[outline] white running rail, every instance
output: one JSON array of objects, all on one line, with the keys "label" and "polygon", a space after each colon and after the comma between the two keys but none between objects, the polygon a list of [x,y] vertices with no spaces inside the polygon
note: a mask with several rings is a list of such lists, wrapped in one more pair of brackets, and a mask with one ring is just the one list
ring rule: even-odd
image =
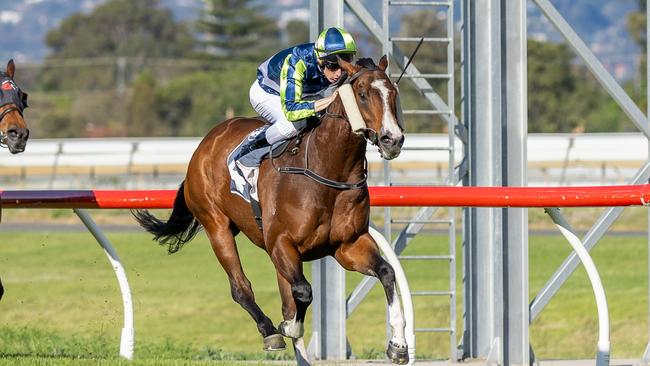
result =
[{"label": "white running rail", "polygon": [[102,247],[110,262],[116,275],[119,285],[123,301],[124,325],[121,334],[120,349],[119,353],[121,357],[131,360],[134,354],[134,346],[135,340],[134,333],[134,324],[133,307],[130,288],[124,268],[115,250],[106,236],[96,224],[85,210],[76,208],[75,207],[74,211]]},{"label": "white running rail", "polygon": [[414,320],[414,313],[410,289],[403,269],[395,252],[383,235],[373,228],[369,226],[369,233],[375,241],[383,253],[386,260],[392,267],[395,273],[396,280],[400,291],[406,324],[405,329],[405,335],[408,347],[409,359],[409,365],[413,365],[415,361],[415,343]]},{"label": "white running rail", "polygon": [[545,208],[545,210],[568,241],[584,266],[592,286],[596,302],[599,321],[599,334],[597,348],[596,366],[605,366],[609,365],[610,351],[609,326],[608,308],[607,301],[603,286],[600,277],[593,261],[580,239],[576,236],[568,223],[560,213],[559,208]]}]

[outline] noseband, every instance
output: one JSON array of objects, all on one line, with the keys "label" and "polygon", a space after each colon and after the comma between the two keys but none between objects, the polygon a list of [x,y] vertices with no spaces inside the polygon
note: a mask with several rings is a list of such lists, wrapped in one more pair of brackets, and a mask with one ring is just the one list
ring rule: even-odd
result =
[{"label": "noseband", "polygon": [[[13,105],[1,112],[0,115],[0,124],[5,117],[5,116],[14,111],[18,112],[22,117],[22,113],[21,109],[14,105]],[[8,148],[7,143],[8,136],[6,132],[1,130],[0,131],[0,147],[4,148]]]}]

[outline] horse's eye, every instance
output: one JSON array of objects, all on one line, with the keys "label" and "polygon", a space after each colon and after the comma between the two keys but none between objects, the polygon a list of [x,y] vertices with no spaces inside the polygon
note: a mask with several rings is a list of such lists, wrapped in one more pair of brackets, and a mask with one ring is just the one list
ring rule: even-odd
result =
[{"label": "horse's eye", "polygon": [[361,102],[366,102],[366,96],[365,92],[361,91],[360,91],[358,95],[359,95],[359,98]]}]

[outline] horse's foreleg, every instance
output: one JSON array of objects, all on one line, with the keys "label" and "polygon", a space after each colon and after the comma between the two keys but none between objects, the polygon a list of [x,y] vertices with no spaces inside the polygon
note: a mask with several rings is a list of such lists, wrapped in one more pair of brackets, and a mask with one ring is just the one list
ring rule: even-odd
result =
[{"label": "horse's foreleg", "polygon": [[258,330],[263,338],[264,345],[263,349],[269,351],[286,349],[286,345],[282,337],[269,318],[263,312],[256,303],[253,291],[249,280],[244,274],[236,247],[235,241],[226,218],[203,225],[210,240],[212,248],[220,263],[226,272],[230,283],[232,299],[236,302],[249,313],[256,323]]},{"label": "horse's foreleg", "polygon": [[0,299],[2,299],[4,292],[4,290],[1,280],[0,281]]},{"label": "horse's foreleg", "polygon": [[[271,253],[271,257],[278,273],[278,281],[283,301],[283,313],[285,320],[280,327],[281,333],[288,337],[295,338],[299,338],[303,336],[304,330],[304,322],[306,311],[312,300],[312,291],[311,286],[304,276],[302,268],[302,262],[296,248],[287,240],[278,240]],[[292,304],[290,299],[294,300]]]},{"label": "horse's foreleg", "polygon": [[306,366],[311,365],[305,346],[303,337],[304,331],[304,322],[296,322],[297,315],[296,304],[292,292],[290,283],[278,272],[278,283],[282,301],[282,311],[284,320],[278,327],[281,333],[286,336],[292,338],[292,341],[298,366]]},{"label": "horse's foreleg", "polygon": [[278,327],[279,331],[285,336],[292,338],[299,338],[303,336],[304,332],[304,324],[297,322],[297,313],[296,304],[291,290],[292,286],[278,271],[277,275],[279,290],[282,301],[282,308],[283,320]]},{"label": "horse's foreleg", "polygon": [[408,349],[405,337],[405,321],[397,292],[395,276],[393,268],[380,255],[379,250],[376,244],[369,234],[364,234],[358,238],[355,242],[342,244],[337,250],[335,254],[335,258],[345,269],[359,272],[363,274],[378,278],[384,289],[389,309],[389,320],[392,330],[392,336],[387,349],[387,354],[393,363],[402,364],[408,363],[409,358],[408,353]]}]

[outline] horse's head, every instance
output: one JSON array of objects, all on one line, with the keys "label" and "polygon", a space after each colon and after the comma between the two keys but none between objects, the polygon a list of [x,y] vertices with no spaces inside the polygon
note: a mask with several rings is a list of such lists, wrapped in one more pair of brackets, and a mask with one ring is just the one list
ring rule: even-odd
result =
[{"label": "horse's head", "polygon": [[27,106],[27,94],[22,91],[16,84],[13,79],[15,71],[15,65],[12,59],[7,64],[6,72],[0,72],[0,146],[7,147],[12,154],[16,154],[24,151],[29,135],[29,131],[26,126],[23,116],[23,111]]},{"label": "horse's head", "polygon": [[403,126],[399,112],[398,91],[385,72],[388,65],[387,57],[384,55],[377,66],[370,58],[359,59],[354,65],[339,58],[339,65],[349,76],[348,81],[352,87],[361,117],[365,123],[365,127],[362,131],[366,139],[378,147],[383,158],[389,160],[396,158],[400,153],[404,141]]}]

